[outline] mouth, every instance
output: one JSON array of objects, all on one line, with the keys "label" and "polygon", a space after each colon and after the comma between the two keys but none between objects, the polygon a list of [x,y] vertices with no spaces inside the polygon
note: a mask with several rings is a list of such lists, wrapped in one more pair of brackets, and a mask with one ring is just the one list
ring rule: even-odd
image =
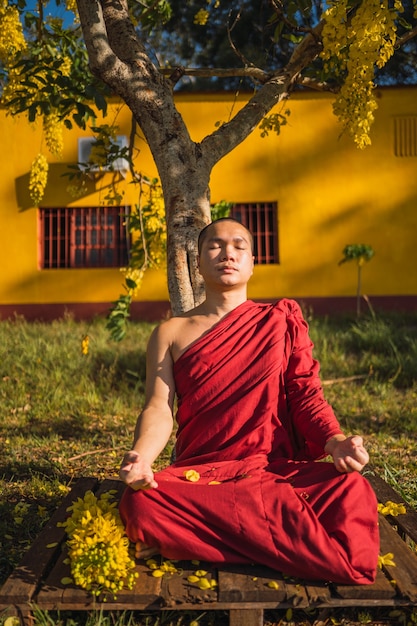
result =
[{"label": "mouth", "polygon": [[237,268],[233,266],[225,265],[219,267],[219,271],[226,272],[232,272],[237,271]]}]

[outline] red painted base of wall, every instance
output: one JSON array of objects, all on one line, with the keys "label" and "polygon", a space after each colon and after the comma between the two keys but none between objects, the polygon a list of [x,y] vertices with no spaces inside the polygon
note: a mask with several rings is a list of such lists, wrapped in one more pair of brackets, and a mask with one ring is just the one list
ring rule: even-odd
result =
[{"label": "red painted base of wall", "polygon": [[[70,303],[64,304],[56,303],[54,304],[34,304],[0,305],[0,320],[10,319],[16,316],[22,316],[29,321],[37,320],[46,322],[61,318],[67,314],[72,315],[77,320],[87,320],[96,317],[106,317],[111,307],[111,303]],[[295,298],[304,309],[318,315],[332,315],[336,314],[351,315],[356,315],[356,297],[324,297],[322,298]],[[376,296],[369,298],[370,305],[375,312],[394,312],[417,313],[417,295],[413,296]],[[148,301],[146,302],[133,302],[131,309],[131,319],[136,321],[157,322],[171,315],[169,301]],[[367,302],[362,298],[361,303],[361,312],[365,313],[370,310]]]}]

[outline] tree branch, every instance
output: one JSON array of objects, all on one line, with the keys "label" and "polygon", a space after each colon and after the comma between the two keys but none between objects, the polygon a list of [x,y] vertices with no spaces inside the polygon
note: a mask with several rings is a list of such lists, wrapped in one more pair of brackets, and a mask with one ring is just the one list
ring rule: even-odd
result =
[{"label": "tree branch", "polygon": [[321,51],[321,33],[325,22],[321,22],[315,29],[306,35],[294,51],[287,65],[282,69],[274,73],[242,109],[228,122],[223,125],[202,141],[201,146],[206,158],[208,158],[208,163],[212,166],[244,140],[256,127],[267,113],[279,102],[288,97],[302,70],[309,65]]},{"label": "tree branch", "polygon": [[406,43],[412,39],[417,36],[417,26],[411,30],[396,41],[395,47],[397,48],[401,47],[406,44]]},{"label": "tree branch", "polygon": [[[222,78],[243,76],[251,78],[260,82],[263,84],[271,78],[271,74],[255,67],[231,68],[181,68],[183,67],[177,69],[184,75],[199,77],[217,77]],[[177,68],[161,68],[158,70],[162,75],[170,77],[176,72]]]}]

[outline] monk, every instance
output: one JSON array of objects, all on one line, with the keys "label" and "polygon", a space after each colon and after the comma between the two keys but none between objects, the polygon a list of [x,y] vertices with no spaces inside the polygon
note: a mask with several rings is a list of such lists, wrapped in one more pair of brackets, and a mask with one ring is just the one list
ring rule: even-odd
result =
[{"label": "monk", "polygon": [[[325,400],[319,378],[319,365],[313,357],[308,328],[297,302],[285,298],[273,304],[247,300],[247,285],[254,267],[252,234],[239,222],[225,217],[206,226],[199,236],[199,270],[205,282],[206,299],[194,309],[160,324],[149,338],[145,405],[136,425],[133,448],[124,455],[119,477],[128,485],[119,506],[129,539],[137,544],[138,556],[145,558],[157,552],[170,559],[197,559],[218,563],[261,564],[295,577],[348,584],[369,584],[375,580],[379,544],[376,497],[361,472],[369,459],[360,436],[345,436],[329,404]],[[154,474],[152,465],[167,443],[172,431],[175,398],[177,429],[175,459],[170,466]]]}]

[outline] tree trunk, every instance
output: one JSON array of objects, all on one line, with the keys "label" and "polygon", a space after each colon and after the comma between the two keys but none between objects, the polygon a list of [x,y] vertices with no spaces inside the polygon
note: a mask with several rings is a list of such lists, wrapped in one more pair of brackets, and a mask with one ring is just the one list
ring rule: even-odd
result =
[{"label": "tree trunk", "polygon": [[197,235],[201,228],[210,221],[209,179],[212,168],[218,161],[246,138],[275,104],[288,96],[295,77],[320,52],[319,40],[315,32],[306,36],[291,58],[288,65],[269,80],[233,118],[199,143],[192,142],[183,120],[174,104],[173,91],[175,76],[166,79],[150,60],[137,36],[129,16],[127,0],[77,0],[79,14],[92,71],[126,102],[149,144],[160,178],[164,195],[167,223],[167,257],[168,285],[172,309],[175,315],[188,310],[200,302],[205,295],[197,269]]}]

